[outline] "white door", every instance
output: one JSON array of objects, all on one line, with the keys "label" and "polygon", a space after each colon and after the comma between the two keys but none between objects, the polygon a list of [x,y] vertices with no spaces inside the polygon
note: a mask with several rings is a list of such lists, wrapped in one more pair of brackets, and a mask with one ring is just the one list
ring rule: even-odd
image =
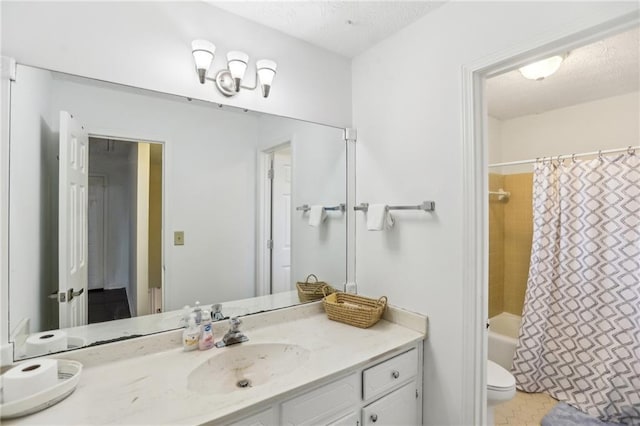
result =
[{"label": "white door", "polygon": [[80,124],[68,112],[60,111],[59,164],[59,268],[58,292],[59,312],[59,328],[65,328],[87,324],[87,306],[88,262],[87,258],[88,232],[88,134]]},{"label": "white door", "polygon": [[105,288],[105,256],[106,252],[105,247],[105,237],[106,185],[106,180],[105,176],[89,176],[89,183],[88,216],[88,290]]},{"label": "white door", "polygon": [[271,286],[272,294],[292,290],[291,277],[291,165],[291,146],[273,152],[272,208],[272,254],[271,260],[272,281]]}]

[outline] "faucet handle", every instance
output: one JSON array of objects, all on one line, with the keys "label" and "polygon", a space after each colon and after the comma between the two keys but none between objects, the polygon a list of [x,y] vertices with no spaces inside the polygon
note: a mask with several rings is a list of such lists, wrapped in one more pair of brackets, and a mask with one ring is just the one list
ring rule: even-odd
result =
[{"label": "faucet handle", "polygon": [[230,327],[232,331],[238,331],[239,327],[242,323],[242,321],[240,318],[236,317],[233,317],[229,319],[229,321]]}]

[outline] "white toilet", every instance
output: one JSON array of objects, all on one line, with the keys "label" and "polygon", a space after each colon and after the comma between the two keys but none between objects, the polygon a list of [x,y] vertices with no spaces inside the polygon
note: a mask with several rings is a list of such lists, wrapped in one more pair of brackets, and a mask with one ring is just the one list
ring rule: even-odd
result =
[{"label": "white toilet", "polygon": [[488,360],[487,365],[487,425],[492,426],[495,424],[494,419],[494,407],[499,404],[509,401],[516,395],[516,385],[514,376],[504,368],[491,360]]}]

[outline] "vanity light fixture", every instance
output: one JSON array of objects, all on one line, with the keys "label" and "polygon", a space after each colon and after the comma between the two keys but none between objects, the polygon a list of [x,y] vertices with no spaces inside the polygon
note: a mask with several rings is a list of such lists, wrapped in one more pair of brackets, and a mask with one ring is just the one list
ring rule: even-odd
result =
[{"label": "vanity light fixture", "polygon": [[242,83],[248,66],[249,58],[246,53],[239,51],[229,51],[226,56],[227,58],[227,68],[221,70],[216,73],[215,78],[211,78],[206,75],[214,59],[215,45],[205,40],[194,40],[192,43],[192,50],[200,83],[204,84],[206,80],[214,81],[219,91],[224,95],[228,97],[235,96],[241,89],[255,90],[259,83],[264,99],[269,96],[271,86],[276,73],[277,64],[273,60],[263,59],[256,61],[256,72],[255,83],[253,87],[244,85]]},{"label": "vanity light fixture", "polygon": [[205,40],[192,40],[192,55],[193,53],[197,73],[201,84],[205,84],[206,73],[213,61],[216,49],[215,45]]},{"label": "vanity light fixture", "polygon": [[558,55],[539,61],[530,64],[523,67],[519,68],[520,73],[527,79],[540,81],[556,72],[567,55]]}]

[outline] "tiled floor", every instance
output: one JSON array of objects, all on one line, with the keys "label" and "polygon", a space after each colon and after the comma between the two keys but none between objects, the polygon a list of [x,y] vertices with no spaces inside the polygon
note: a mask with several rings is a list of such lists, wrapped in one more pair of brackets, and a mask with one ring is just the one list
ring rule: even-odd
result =
[{"label": "tiled floor", "polygon": [[495,426],[539,426],[542,419],[558,401],[548,395],[540,393],[533,394],[517,391],[516,396],[510,401],[495,407]]}]

